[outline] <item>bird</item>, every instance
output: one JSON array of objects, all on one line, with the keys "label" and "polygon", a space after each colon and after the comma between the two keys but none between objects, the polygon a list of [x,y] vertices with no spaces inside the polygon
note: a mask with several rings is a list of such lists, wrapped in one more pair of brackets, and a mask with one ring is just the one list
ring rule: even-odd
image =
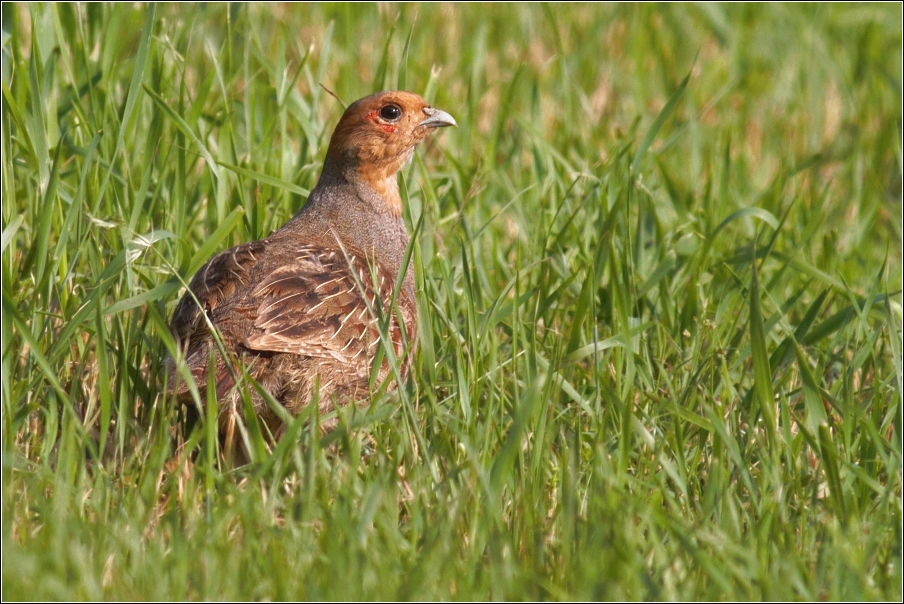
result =
[{"label": "bird", "polygon": [[[241,453],[238,420],[248,422],[236,380],[244,371],[294,417],[316,399],[321,415],[353,401],[367,403],[372,372],[376,372],[377,384],[394,377],[386,354],[379,354],[382,318],[384,344],[400,362],[400,377],[405,380],[417,342],[417,315],[413,269],[410,263],[403,269],[409,237],[402,215],[403,207],[396,174],[412,157],[418,143],[436,129],[458,125],[449,113],[432,107],[419,95],[403,91],[382,91],[358,100],[347,107],[333,132],[318,181],[302,208],[284,225],[264,239],[242,244],[214,255],[193,277],[172,315],[169,328],[204,406],[208,404],[209,383],[216,397],[219,434],[227,449]],[[277,439],[287,427],[256,388],[249,388],[255,415]],[[191,385],[171,358],[167,391],[186,404],[193,398]],[[327,429],[338,422],[334,419],[323,424]]]}]

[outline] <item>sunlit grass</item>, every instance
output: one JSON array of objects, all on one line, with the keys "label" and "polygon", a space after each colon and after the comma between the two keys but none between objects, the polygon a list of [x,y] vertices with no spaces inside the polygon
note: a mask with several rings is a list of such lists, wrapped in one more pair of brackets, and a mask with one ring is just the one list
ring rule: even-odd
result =
[{"label": "sunlit grass", "polygon": [[[902,582],[901,13],[900,6],[682,5],[177,5],[3,4],[2,274],[3,596],[8,599],[795,599],[900,599]],[[217,250],[266,235],[295,213],[314,184],[341,106],[323,87],[347,103],[379,89],[405,88],[422,94],[460,123],[424,145],[402,177],[418,285],[421,345],[405,390],[341,413],[342,428],[322,442],[314,421],[302,416],[272,452],[252,429],[250,436],[261,455],[242,469],[222,464],[211,422],[184,429],[184,409],[162,395],[168,319],[185,281]]]}]

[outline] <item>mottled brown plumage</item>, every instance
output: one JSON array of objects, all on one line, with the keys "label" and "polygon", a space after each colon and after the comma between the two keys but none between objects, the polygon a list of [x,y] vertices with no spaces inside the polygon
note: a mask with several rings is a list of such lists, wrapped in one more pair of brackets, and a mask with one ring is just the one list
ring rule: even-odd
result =
[{"label": "mottled brown plumage", "polygon": [[[405,374],[416,339],[416,313],[412,267],[408,266],[397,293],[395,289],[409,237],[401,216],[402,204],[396,180],[397,171],[410,159],[418,142],[437,127],[456,125],[450,115],[430,107],[420,96],[405,92],[381,92],[350,104],[333,133],[319,181],[303,207],[287,224],[263,240],[243,244],[216,255],[194,276],[173,314],[170,327],[205,404],[209,368],[213,366],[221,433],[229,446],[236,439],[235,422],[242,414],[241,398],[235,387],[234,375],[241,375],[241,366],[293,415],[318,396],[322,413],[352,400],[365,401],[369,394],[369,379],[380,341],[380,317],[389,319],[385,332]],[[258,416],[277,436],[282,428],[278,417],[259,395],[251,396]],[[190,388],[174,367],[170,390],[185,401],[191,399]],[[229,358],[222,358],[209,326],[218,330]],[[384,360],[377,370],[377,384],[391,376],[389,364]]]}]

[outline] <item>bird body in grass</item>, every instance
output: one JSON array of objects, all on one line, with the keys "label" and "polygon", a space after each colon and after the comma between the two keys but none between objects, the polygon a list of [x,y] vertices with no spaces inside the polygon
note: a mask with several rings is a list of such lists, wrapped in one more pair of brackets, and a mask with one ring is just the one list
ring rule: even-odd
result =
[{"label": "bird body in grass", "polygon": [[[331,138],[320,179],[301,210],[285,225],[265,239],[236,246],[213,257],[194,276],[174,312],[170,326],[204,405],[208,402],[208,382],[213,384],[219,407],[219,429],[228,446],[237,444],[236,420],[242,416],[243,403],[235,381],[244,369],[262,388],[294,415],[316,398],[323,414],[339,404],[368,399],[371,374],[380,344],[380,317],[384,317],[384,332],[404,377],[416,342],[416,311],[413,272],[410,263],[401,276],[409,236],[404,223],[396,173],[409,161],[417,144],[435,128],[456,125],[451,115],[432,107],[416,94],[398,91],[377,93],[352,103],[345,111]],[[284,427],[268,403],[252,388],[252,401],[258,418],[277,436]],[[182,400],[191,400],[191,388],[174,365],[169,390]],[[385,355],[377,370],[377,385],[393,376]],[[223,357],[211,327],[218,332],[227,357]]]}]

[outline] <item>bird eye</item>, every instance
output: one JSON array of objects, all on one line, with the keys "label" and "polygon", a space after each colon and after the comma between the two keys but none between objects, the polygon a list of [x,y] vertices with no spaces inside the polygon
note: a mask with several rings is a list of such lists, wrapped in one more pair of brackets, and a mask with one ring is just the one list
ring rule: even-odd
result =
[{"label": "bird eye", "polygon": [[402,113],[401,109],[395,105],[391,104],[383,107],[380,111],[380,117],[388,121],[396,121],[401,117]]}]

